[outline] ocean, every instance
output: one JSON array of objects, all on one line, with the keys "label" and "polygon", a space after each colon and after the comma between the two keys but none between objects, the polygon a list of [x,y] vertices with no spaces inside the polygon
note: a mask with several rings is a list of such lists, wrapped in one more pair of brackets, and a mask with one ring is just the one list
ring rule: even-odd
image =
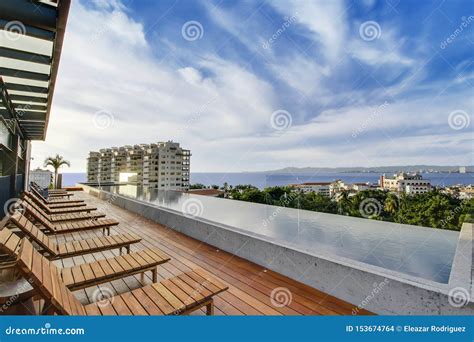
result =
[{"label": "ocean", "polygon": [[[376,184],[381,174],[375,173],[358,173],[322,172],[314,175],[306,174],[300,174],[296,175],[288,174],[277,174],[250,172],[232,173],[197,173],[191,173],[191,184],[200,183],[207,185],[217,185],[222,186],[225,181],[230,185],[250,184],[262,189],[266,187],[287,185],[290,184],[308,182],[328,182],[340,179],[347,183],[364,183],[368,182]],[[441,186],[448,186],[458,184],[474,184],[474,173],[467,173],[463,174],[457,173],[423,173],[423,178],[430,180],[432,185]],[[71,186],[77,183],[86,182],[86,173],[63,173],[63,186]]]}]

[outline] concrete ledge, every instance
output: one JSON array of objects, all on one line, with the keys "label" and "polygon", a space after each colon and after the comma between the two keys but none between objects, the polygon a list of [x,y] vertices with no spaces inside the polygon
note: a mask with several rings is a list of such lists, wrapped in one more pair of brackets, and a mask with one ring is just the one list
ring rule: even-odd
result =
[{"label": "concrete ledge", "polygon": [[[402,274],[348,259],[325,255],[310,254],[243,231],[193,217],[186,216],[182,213],[120,195],[110,193],[82,185],[86,192],[112,204],[138,214],[165,226],[201,241],[270,269],[355,305],[352,314],[357,314],[359,309],[363,308],[378,314],[401,315],[474,315],[473,297],[467,298],[467,304],[461,307],[451,305],[452,299],[449,295],[453,287],[460,287],[472,293],[471,279],[472,271],[472,225],[465,224],[459,242],[452,273],[452,283],[442,284]],[[471,247],[471,263],[466,262],[464,257]]]},{"label": "concrete ledge", "polygon": [[474,235],[474,224],[470,223],[464,223],[461,230],[457,247],[453,262],[452,270],[449,281],[449,285],[451,289],[463,289],[469,293],[471,300],[474,300],[474,259],[473,261],[474,253],[474,247],[473,243]]}]

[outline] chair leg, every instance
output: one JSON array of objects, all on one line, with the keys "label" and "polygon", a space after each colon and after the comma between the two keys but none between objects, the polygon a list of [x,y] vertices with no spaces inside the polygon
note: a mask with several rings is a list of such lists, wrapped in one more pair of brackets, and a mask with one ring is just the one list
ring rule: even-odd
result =
[{"label": "chair leg", "polygon": [[107,235],[110,236],[110,227],[107,227]]},{"label": "chair leg", "polygon": [[129,245],[125,247],[126,249],[126,253],[129,254],[130,254],[130,245]]},{"label": "chair leg", "polygon": [[209,300],[211,301],[206,305],[206,315],[211,316],[209,315],[214,315],[214,305],[213,300]]},{"label": "chair leg", "polygon": [[157,282],[157,268],[156,266],[153,270],[152,268],[152,282],[155,283]]}]

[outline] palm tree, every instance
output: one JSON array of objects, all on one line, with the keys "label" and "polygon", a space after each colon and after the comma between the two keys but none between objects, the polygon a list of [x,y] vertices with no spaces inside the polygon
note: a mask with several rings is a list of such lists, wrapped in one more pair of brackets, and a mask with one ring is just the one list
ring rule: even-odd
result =
[{"label": "palm tree", "polygon": [[349,197],[349,192],[345,190],[342,190],[340,195],[338,199],[339,208],[338,210],[340,215],[348,215],[352,203],[350,198]]},{"label": "palm tree", "polygon": [[50,166],[53,167],[54,171],[54,188],[57,188],[58,178],[58,171],[61,166],[66,165],[70,168],[70,162],[66,160],[62,159],[64,158],[58,154],[54,157],[47,157],[44,163],[44,167]]},{"label": "palm tree", "polygon": [[388,213],[393,217],[393,216],[396,212],[398,208],[398,198],[394,195],[393,194],[389,194],[386,199],[385,201],[384,210]]}]

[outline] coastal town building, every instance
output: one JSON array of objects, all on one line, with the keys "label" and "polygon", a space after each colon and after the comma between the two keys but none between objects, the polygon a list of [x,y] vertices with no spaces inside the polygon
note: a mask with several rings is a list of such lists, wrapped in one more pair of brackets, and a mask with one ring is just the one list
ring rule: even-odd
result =
[{"label": "coastal town building", "polygon": [[381,189],[399,193],[403,192],[407,194],[419,194],[428,192],[432,190],[430,180],[423,179],[422,175],[418,174],[410,174],[401,172],[399,173],[392,176],[394,177],[387,177],[385,174],[380,177],[379,184]]},{"label": "coastal town building", "polygon": [[292,187],[304,193],[308,193],[313,192],[327,196],[330,196],[331,192],[330,188],[331,184],[330,182],[306,182],[308,183],[297,184],[293,184]]},{"label": "coastal town building", "polygon": [[102,149],[98,152],[90,151],[87,163],[87,176],[88,182],[95,183],[126,183],[164,190],[189,190],[190,162],[190,150],[183,149],[178,142],[169,141],[149,144],[128,145],[120,147],[114,147]]},{"label": "coastal town building", "polygon": [[454,185],[447,187],[442,190],[442,192],[450,195],[462,200],[469,200],[474,198],[474,185],[470,184],[471,185],[467,185],[457,184],[459,185]]},{"label": "coastal town building", "polygon": [[298,184],[292,184],[291,186],[296,190],[298,190],[304,193],[309,193],[313,192],[315,193],[324,195],[333,198],[338,199],[342,192],[347,192],[351,195],[353,195],[360,191],[372,189],[375,187],[368,183],[359,183],[347,184],[342,180],[339,179],[332,182],[309,182]]}]

